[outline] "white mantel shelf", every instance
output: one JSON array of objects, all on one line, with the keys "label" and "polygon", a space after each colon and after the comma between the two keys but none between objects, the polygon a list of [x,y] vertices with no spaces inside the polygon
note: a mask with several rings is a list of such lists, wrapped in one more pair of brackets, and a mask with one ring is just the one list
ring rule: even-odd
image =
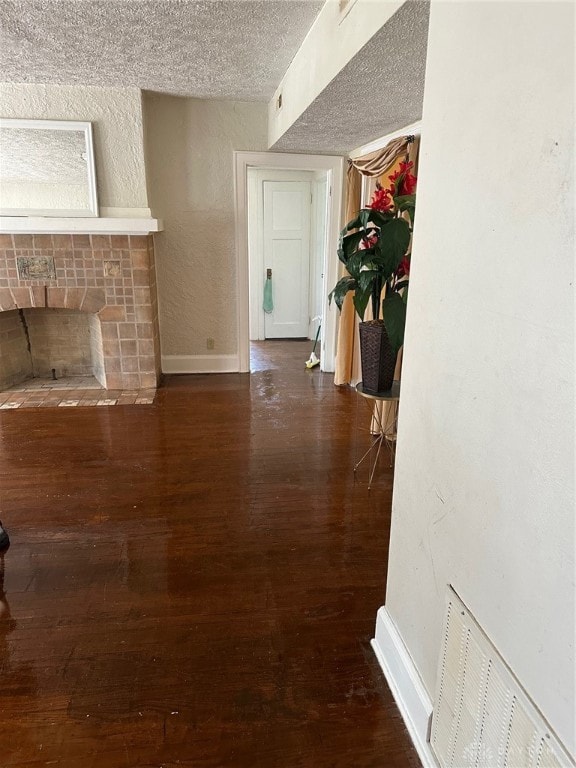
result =
[{"label": "white mantel shelf", "polygon": [[144,235],[164,230],[162,220],[148,217],[137,218],[103,217],[98,218],[18,217],[0,216],[0,234],[95,234]]}]

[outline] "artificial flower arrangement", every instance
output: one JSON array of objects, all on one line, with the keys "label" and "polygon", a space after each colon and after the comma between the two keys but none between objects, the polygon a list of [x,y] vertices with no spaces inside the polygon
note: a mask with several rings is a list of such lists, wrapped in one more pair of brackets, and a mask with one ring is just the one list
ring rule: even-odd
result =
[{"label": "artificial flower arrangement", "polygon": [[[341,310],[345,297],[349,291],[354,291],[353,304],[362,321],[369,301],[371,299],[373,319],[370,323],[380,323],[380,308],[382,308],[383,324],[395,357],[403,343],[410,267],[410,247],[415,205],[416,178],[412,173],[413,162],[401,162],[398,170],[389,177],[389,187],[384,189],[379,183],[367,207],[360,210],[357,216],[345,226],[340,235],[338,256],[349,274],[340,279],[329,296]],[[381,302],[382,289],[386,288],[384,298]]]}]

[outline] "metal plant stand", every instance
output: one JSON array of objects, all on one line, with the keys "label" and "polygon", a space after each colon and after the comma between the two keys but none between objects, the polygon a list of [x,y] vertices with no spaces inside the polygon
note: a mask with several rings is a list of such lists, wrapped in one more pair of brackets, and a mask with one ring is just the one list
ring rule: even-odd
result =
[{"label": "metal plant stand", "polygon": [[391,466],[394,460],[395,452],[397,421],[397,407],[384,409],[385,402],[398,403],[400,394],[400,381],[394,381],[390,390],[374,394],[365,392],[361,383],[356,386],[356,391],[358,396],[357,411],[357,428],[360,408],[359,402],[361,398],[369,408],[371,421],[370,430],[372,441],[370,446],[354,466],[354,474],[365,459],[369,458],[369,476],[368,489],[370,490],[383,444],[389,449]]}]

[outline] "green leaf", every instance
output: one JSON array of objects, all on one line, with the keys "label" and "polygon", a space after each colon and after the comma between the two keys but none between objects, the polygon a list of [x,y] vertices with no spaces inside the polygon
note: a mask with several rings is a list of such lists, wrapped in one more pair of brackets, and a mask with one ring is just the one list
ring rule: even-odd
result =
[{"label": "green leaf", "polygon": [[415,212],[415,205],[416,195],[414,194],[410,195],[399,196],[394,199],[396,206],[397,210],[401,212],[408,212],[412,226],[414,222]]},{"label": "green leaf", "polygon": [[348,272],[357,280],[359,280],[361,272],[366,265],[372,259],[372,255],[364,251],[358,251],[348,258],[347,266]]},{"label": "green leaf", "polygon": [[366,228],[372,212],[371,209],[361,209],[355,217],[347,223],[341,232],[341,237],[351,230]]},{"label": "green leaf", "polygon": [[363,290],[358,287],[353,297],[353,301],[356,311],[359,316],[361,320],[363,320],[367,305],[371,295],[371,288],[369,287]]},{"label": "green leaf", "polygon": [[347,253],[351,252],[357,249],[359,245],[366,236],[366,233],[362,230],[361,230],[345,235],[342,239],[342,246]]},{"label": "green leaf", "polygon": [[356,289],[357,285],[356,280],[349,276],[343,276],[338,282],[328,296],[330,304],[333,298],[339,310],[341,311],[346,294],[350,291]]},{"label": "green leaf", "polygon": [[399,293],[393,291],[388,293],[382,303],[382,309],[384,322],[389,339],[393,348],[397,353],[404,342],[404,333],[406,317],[406,305]]},{"label": "green leaf", "polygon": [[351,234],[348,234],[342,237],[340,241],[340,248],[343,252],[344,258],[340,260],[346,263],[345,259],[349,258],[354,253],[358,250],[359,245],[365,237],[365,234],[362,230]]},{"label": "green leaf", "polygon": [[341,231],[340,236],[341,238],[345,236],[349,231],[360,228],[362,224],[359,213],[355,218],[348,222],[345,226]]},{"label": "green leaf", "polygon": [[[351,289],[355,292],[353,300],[356,311],[362,320],[368,303],[373,293],[376,301],[375,316],[379,307],[379,287],[392,278],[398,266],[404,257],[410,242],[410,223],[404,218],[399,218],[396,211],[392,212],[377,211],[370,208],[363,208],[343,229],[340,235],[338,254],[340,261],[345,265],[349,275],[341,279],[329,296],[341,309],[346,295]],[[407,211],[414,203],[414,195],[398,197],[399,205],[405,206]],[[379,235],[375,245],[368,248],[361,248],[363,242],[375,234]],[[398,293],[397,298],[404,304]]]},{"label": "green leaf", "polygon": [[406,195],[398,196],[394,198],[394,202],[397,210],[405,210],[407,206],[414,207],[416,198],[415,194],[410,195]]},{"label": "green leaf", "polygon": [[379,240],[375,248],[376,255],[374,261],[381,269],[384,280],[387,280],[394,272],[404,257],[410,242],[410,227],[406,220],[399,218],[395,218],[388,221],[382,226]]},{"label": "green leaf", "polygon": [[371,290],[375,279],[379,276],[379,272],[371,269],[361,271],[358,278],[358,285],[361,290]]},{"label": "green leaf", "polygon": [[389,221],[395,217],[394,212],[383,212],[376,210],[370,209],[370,219],[375,226],[382,227]]},{"label": "green leaf", "polygon": [[404,206],[403,211],[408,213],[410,218],[410,222],[412,226],[413,226],[415,214],[415,206],[408,204]]},{"label": "green leaf", "polygon": [[372,209],[363,208],[359,213],[359,218],[362,223],[361,226],[365,228],[368,228],[368,223],[371,219],[373,213]]}]

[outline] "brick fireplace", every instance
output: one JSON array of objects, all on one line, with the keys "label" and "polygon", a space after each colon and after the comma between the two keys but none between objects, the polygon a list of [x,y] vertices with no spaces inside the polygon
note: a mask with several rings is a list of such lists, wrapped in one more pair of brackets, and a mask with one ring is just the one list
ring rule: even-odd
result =
[{"label": "brick fireplace", "polygon": [[118,390],[150,389],[157,386],[160,373],[160,355],[153,238],[149,235],[56,234],[0,234],[0,388],[6,388],[36,376],[45,377],[54,369],[56,376],[78,376],[93,375],[103,388]]}]

